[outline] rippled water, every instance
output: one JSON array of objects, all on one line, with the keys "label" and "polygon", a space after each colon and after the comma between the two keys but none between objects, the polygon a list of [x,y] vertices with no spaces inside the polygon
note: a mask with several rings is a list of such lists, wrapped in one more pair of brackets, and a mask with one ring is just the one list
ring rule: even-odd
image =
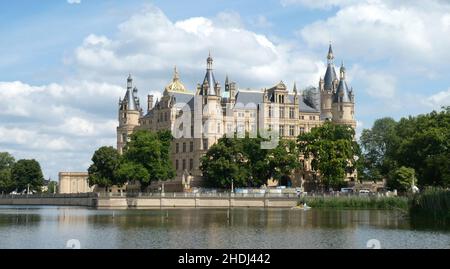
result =
[{"label": "rippled water", "polygon": [[60,249],[65,248],[68,240],[77,239],[81,244],[81,248],[252,248],[366,248],[367,240],[374,239],[379,241],[382,248],[450,248],[450,234],[449,230],[419,229],[412,228],[409,220],[396,211],[365,210],[311,210],[307,211],[284,209],[167,209],[161,210],[98,210],[70,207],[32,207],[28,206],[0,207],[0,248],[45,248]]}]

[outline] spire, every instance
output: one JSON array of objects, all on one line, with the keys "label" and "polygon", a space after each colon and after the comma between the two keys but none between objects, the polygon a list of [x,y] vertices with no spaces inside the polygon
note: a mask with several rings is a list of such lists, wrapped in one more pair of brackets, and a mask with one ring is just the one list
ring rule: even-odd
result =
[{"label": "spire", "polygon": [[297,92],[296,82],[294,82],[294,86],[293,89],[294,93],[298,93]]},{"label": "spire", "polygon": [[137,94],[138,90],[135,86],[133,89],[133,80],[131,75],[130,73],[127,79],[127,90],[124,98],[121,102],[123,106],[122,105],[122,109],[131,110],[140,110],[139,101]]},{"label": "spire", "polygon": [[132,88],[132,84],[133,80],[131,75],[130,73],[127,79],[127,90],[131,90]]},{"label": "spire", "polygon": [[346,70],[344,66],[344,62],[342,60],[340,71],[340,78],[341,80],[345,80],[345,74]]},{"label": "spire", "polygon": [[180,80],[179,72],[178,71],[177,66],[174,67],[174,72],[172,82],[168,85],[165,87],[165,91],[170,92],[185,92],[187,91],[185,87],[181,81]]},{"label": "spire", "polygon": [[229,78],[227,73],[226,76],[225,84],[229,84]]},{"label": "spire", "polygon": [[329,49],[327,57],[328,60],[328,64],[332,64],[334,59],[334,55],[333,53],[331,41],[330,42]]},{"label": "spire", "polygon": [[216,95],[216,81],[213,72],[213,67],[212,69],[213,61],[213,57],[212,59],[211,54],[210,51],[207,60],[207,70],[202,86],[202,94],[207,95]]},{"label": "spire", "polygon": [[337,77],[336,72],[334,66],[334,61],[333,63],[334,58],[334,54],[332,48],[331,42],[330,41],[329,49],[327,57],[328,61],[327,69],[324,78],[324,86],[325,90],[329,90],[327,91],[333,90],[334,86],[333,85],[335,80],[337,80]]},{"label": "spire", "polygon": [[174,69],[174,75],[173,80],[174,82],[179,80],[179,74],[177,68],[177,66],[175,66]]},{"label": "spire", "polygon": [[213,60],[212,56],[211,58],[211,53],[209,50],[209,55],[207,59],[207,70],[212,70]]}]

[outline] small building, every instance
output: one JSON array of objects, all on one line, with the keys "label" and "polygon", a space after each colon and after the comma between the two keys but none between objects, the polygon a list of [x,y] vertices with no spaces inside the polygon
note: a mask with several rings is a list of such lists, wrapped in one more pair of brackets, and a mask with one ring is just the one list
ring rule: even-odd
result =
[{"label": "small building", "polygon": [[88,183],[88,172],[60,172],[59,175],[58,193],[63,194],[85,193],[89,193],[94,191],[94,187],[90,187]]}]

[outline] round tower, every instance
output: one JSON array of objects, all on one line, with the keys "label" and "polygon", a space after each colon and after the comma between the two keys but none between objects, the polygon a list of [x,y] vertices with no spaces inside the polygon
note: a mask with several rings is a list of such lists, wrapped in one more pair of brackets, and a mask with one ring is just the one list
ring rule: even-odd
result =
[{"label": "round tower", "polygon": [[349,91],[346,81],[346,70],[342,62],[340,70],[340,80],[335,94],[334,94],[332,106],[333,122],[337,124],[344,124],[352,126],[354,128],[356,128],[356,123],[354,115],[354,98],[353,91]]},{"label": "round tower", "polygon": [[142,111],[140,107],[139,100],[137,96],[138,89],[136,88],[133,89],[133,80],[130,74],[127,80],[127,90],[125,96],[123,100],[119,100],[119,106],[118,115],[119,125],[117,128],[117,149],[121,155],[123,153],[123,149],[137,126],[139,126],[139,120]]}]

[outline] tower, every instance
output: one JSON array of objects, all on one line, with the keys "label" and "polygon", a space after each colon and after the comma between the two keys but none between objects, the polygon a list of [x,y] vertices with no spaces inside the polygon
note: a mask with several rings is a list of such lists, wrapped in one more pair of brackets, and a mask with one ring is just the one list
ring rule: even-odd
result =
[{"label": "tower", "polygon": [[343,124],[353,126],[351,127],[356,128],[356,122],[354,116],[354,99],[353,90],[349,90],[346,81],[346,71],[343,62],[340,69],[340,78],[338,86],[336,92],[333,96],[332,108],[333,122],[337,124]]},{"label": "tower", "polygon": [[323,79],[321,77],[319,84],[320,97],[321,111],[321,119],[326,120],[331,120],[333,115],[332,114],[332,97],[336,90],[337,82],[338,82],[335,70],[334,63],[334,56],[331,43],[330,42],[327,58],[327,69],[325,75]]},{"label": "tower", "polygon": [[117,128],[117,149],[121,155],[123,153],[123,149],[128,141],[130,136],[139,124],[139,119],[142,115],[142,109],[140,108],[139,99],[137,96],[138,89],[133,87],[133,80],[130,74],[127,80],[127,90],[125,96],[123,100],[119,99],[119,108],[118,113],[119,125]]},{"label": "tower", "polygon": [[224,134],[223,121],[223,117],[221,103],[221,89],[220,84],[216,82],[213,70],[213,59],[210,53],[207,59],[207,67],[205,77],[202,84],[199,84],[197,88],[196,101],[198,108],[196,111],[200,110],[199,102],[201,102],[201,120],[203,128],[202,133],[203,140],[201,149],[206,150],[218,140]]}]

